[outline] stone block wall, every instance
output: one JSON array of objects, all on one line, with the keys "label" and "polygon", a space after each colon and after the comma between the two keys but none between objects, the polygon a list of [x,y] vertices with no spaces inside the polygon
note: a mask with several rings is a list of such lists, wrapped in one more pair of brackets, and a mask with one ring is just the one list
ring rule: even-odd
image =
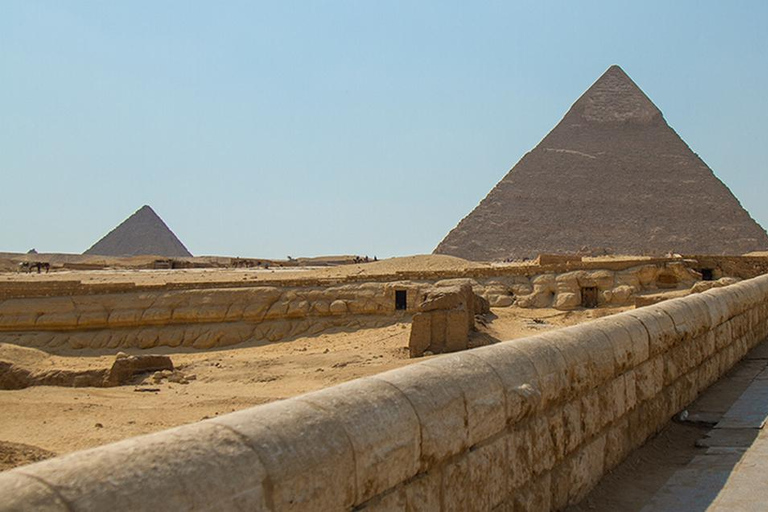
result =
[{"label": "stone block wall", "polygon": [[425,293],[424,299],[418,306],[418,312],[413,316],[409,341],[409,352],[411,357],[420,357],[428,351],[433,354],[459,351],[468,349],[470,331],[475,329],[475,316],[489,313],[489,306],[487,301],[473,292],[472,285],[465,281],[456,282],[445,281],[443,286],[436,286]]},{"label": "stone block wall", "polygon": [[312,335],[332,327],[356,328],[387,324],[399,318],[395,309],[395,290],[406,290],[408,298],[406,312],[415,311],[421,291],[430,285],[404,281],[387,283],[357,283],[323,287],[279,287],[259,286],[249,288],[151,291],[29,298],[8,298],[0,301],[0,333],[4,340],[27,346],[85,348],[150,348],[158,346],[208,348],[227,346],[247,341],[278,341],[301,335]]},{"label": "stone block wall", "polygon": [[272,403],[193,424],[22,467],[0,474],[0,510],[253,510],[276,511],[301,510],[557,510],[582,499],[607,471],[613,468],[736,363],[751,348],[768,335],[768,275],[740,283],[537,336],[430,359],[417,364],[279,402]]},{"label": "stone block wall", "polygon": [[561,310],[572,310],[582,306],[582,291],[588,287],[597,289],[597,304],[614,306],[631,304],[638,293],[671,288],[688,289],[702,277],[690,269],[681,261],[670,262],[640,265],[616,271],[608,269],[574,270],[560,273],[554,272],[542,273],[529,276],[507,276],[490,278],[480,281],[476,291],[484,296],[492,306],[508,306],[513,304],[525,308],[546,308],[550,307]]}]

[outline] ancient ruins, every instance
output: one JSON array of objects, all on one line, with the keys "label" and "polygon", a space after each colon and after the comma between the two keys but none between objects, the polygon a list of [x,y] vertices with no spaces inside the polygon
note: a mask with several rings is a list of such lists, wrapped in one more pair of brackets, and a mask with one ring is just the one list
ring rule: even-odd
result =
[{"label": "ancient ruins", "polygon": [[729,379],[747,356],[751,396],[767,397],[768,344],[768,251],[768,236],[710,170],[666,123],[660,111],[618,66],[613,66],[575,103],[563,119],[429,255],[378,260],[354,255],[281,260],[193,256],[151,208],[144,206],[83,254],[0,254],[0,512],[23,510],[368,510],[560,510],[581,504],[608,474],[640,473],[624,459],[663,438],[675,425],[696,430],[695,446],[720,469],[747,457],[768,413],[736,398],[716,414],[696,401],[712,386]]},{"label": "ancient ruins", "polygon": [[729,190],[666,122],[661,112],[619,66],[612,66],[576,101],[557,126],[531,151],[524,156],[466,218],[455,227],[435,249],[435,253],[452,255],[479,261],[532,258],[541,253],[561,253],[661,255],[671,252],[685,254],[739,254],[768,248],[768,235],[748,214]]}]

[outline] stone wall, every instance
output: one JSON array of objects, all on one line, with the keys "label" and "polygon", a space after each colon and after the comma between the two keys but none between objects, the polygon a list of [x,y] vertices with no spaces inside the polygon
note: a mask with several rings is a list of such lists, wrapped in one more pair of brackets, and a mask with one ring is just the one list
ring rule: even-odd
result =
[{"label": "stone wall", "polygon": [[632,304],[637,294],[662,289],[687,289],[702,278],[683,261],[668,262],[640,265],[619,270],[599,269],[541,273],[528,276],[520,275],[495,277],[479,280],[476,292],[484,296],[492,306],[499,307],[514,305],[525,308],[540,308],[549,307],[562,310],[571,310],[582,306],[582,290],[588,287],[597,289],[597,302],[599,306],[608,305],[615,306]]},{"label": "stone wall", "polygon": [[301,335],[312,335],[331,327],[341,326],[353,328],[390,323],[403,315],[395,311],[395,290],[407,290],[408,303],[405,312],[414,311],[420,299],[420,292],[431,285],[405,282],[359,283],[317,288],[294,288],[260,287],[222,289],[151,291],[35,298],[14,298],[0,301],[0,333],[5,341],[28,346],[86,348],[110,348],[127,347],[150,348],[157,346],[207,348],[227,346],[247,341],[278,341]]},{"label": "stone wall", "polygon": [[309,394],[0,473],[0,510],[271,510],[555,510],[578,501],[610,470],[733,366],[748,350],[768,335],[768,275],[546,334],[440,357]]}]

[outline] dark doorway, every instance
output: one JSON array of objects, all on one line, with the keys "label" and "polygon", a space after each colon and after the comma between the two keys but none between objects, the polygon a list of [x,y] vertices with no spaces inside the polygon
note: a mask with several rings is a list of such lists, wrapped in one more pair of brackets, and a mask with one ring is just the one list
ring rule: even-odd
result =
[{"label": "dark doorway", "polygon": [[581,305],[586,308],[596,308],[598,305],[598,287],[581,287]]},{"label": "dark doorway", "polygon": [[702,280],[706,281],[710,281],[714,280],[714,274],[713,269],[701,269],[702,279]]},{"label": "dark doorway", "polygon": [[395,290],[395,310],[407,310],[407,290]]}]

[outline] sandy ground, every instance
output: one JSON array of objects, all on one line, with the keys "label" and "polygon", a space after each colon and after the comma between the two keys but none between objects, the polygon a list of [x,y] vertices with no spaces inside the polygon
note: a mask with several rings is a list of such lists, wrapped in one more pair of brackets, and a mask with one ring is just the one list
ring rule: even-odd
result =
[{"label": "sandy ground", "polygon": [[[409,359],[407,346],[410,327],[408,323],[398,323],[386,327],[349,332],[339,330],[287,342],[242,345],[222,350],[203,351],[171,349],[156,349],[151,352],[170,355],[174,363],[184,374],[197,377],[188,384],[154,383],[151,378],[139,379],[133,385],[110,388],[71,388],[40,386],[13,391],[0,391],[0,462],[4,458],[10,460],[3,469],[39,459],[41,453],[62,454],[156,431],[319,389],[353,379],[371,375],[412,363],[421,359]],[[514,308],[494,308],[491,321],[476,338],[478,344],[527,336],[546,330],[577,323],[622,310],[606,309],[566,312],[548,309],[529,310]],[[0,335],[0,358],[31,370],[104,368],[111,366],[116,351],[70,350],[53,353],[4,343]],[[27,444],[28,455],[7,443]]]},{"label": "sandy ground", "polygon": [[75,280],[85,283],[132,283],[144,285],[158,285],[181,282],[196,283],[208,283],[242,281],[281,280],[316,278],[343,278],[351,276],[391,276],[397,272],[454,271],[478,268],[489,268],[489,264],[472,262],[451,256],[439,255],[418,255],[394,258],[374,262],[326,267],[272,267],[268,270],[255,268],[239,269],[206,268],[200,269],[146,270],[119,268],[103,270],[75,270],[57,269],[48,273],[0,272],[0,282],[7,281],[23,282],[32,281]]},{"label": "sandy ground", "polygon": [[[54,268],[50,273],[26,273],[7,270],[16,268],[16,264],[9,262],[4,266],[0,263],[0,282],[57,281],[75,280],[85,283],[134,283],[138,285],[162,285],[166,283],[188,283],[249,282],[319,278],[320,279],[342,279],[348,277],[392,276],[399,272],[461,271],[474,269],[512,267],[531,264],[532,262],[489,263],[473,262],[447,255],[416,255],[404,257],[391,258],[374,262],[323,267],[304,266],[300,267],[273,267],[269,269],[243,268],[236,269],[216,268],[161,270],[132,269],[123,267],[103,270],[71,270]],[[602,256],[586,258],[583,261],[642,261],[649,258],[640,256]]]}]

